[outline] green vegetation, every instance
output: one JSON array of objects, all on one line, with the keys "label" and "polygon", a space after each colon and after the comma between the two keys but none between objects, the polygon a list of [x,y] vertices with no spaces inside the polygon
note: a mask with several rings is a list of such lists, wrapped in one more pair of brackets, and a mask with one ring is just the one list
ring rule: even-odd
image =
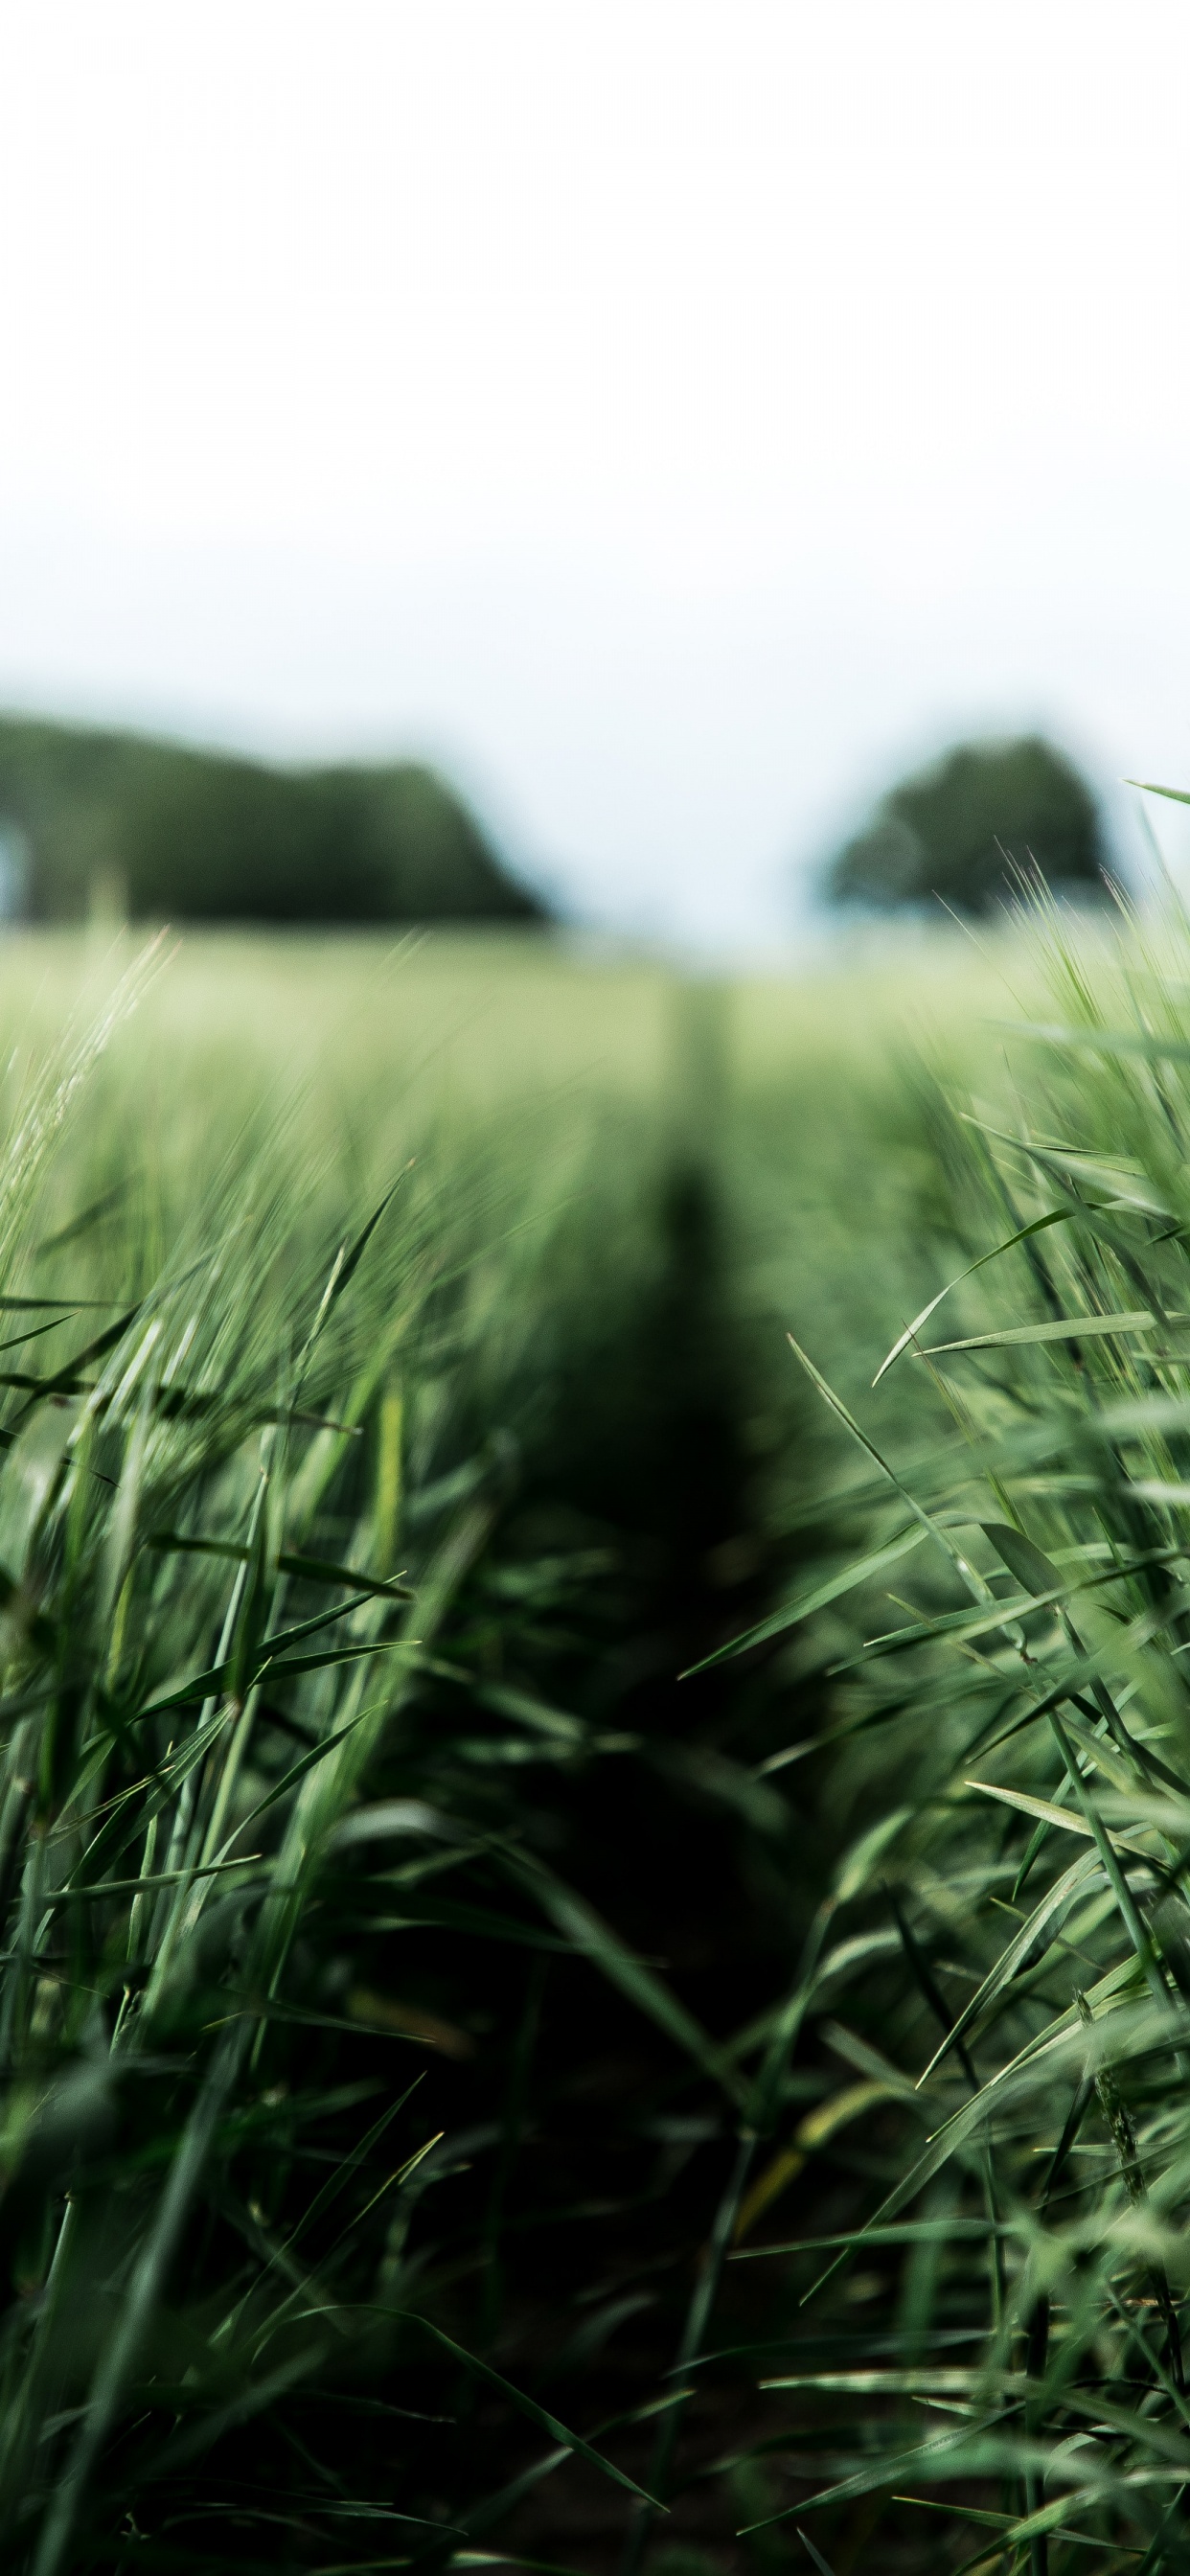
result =
[{"label": "green vegetation", "polygon": [[832,900],[880,909],[942,901],[962,914],[986,913],[1030,881],[1101,899],[1107,860],[1101,824],[1092,793],[1071,762],[1043,739],[1035,736],[960,745],[888,793],[861,834],[839,853],[828,875],[827,890]]},{"label": "green vegetation", "polygon": [[81,942],[13,938],[0,953],[8,1089],[0,1252],[9,1355],[0,1414],[2,2089],[0,2516],[6,2563],[32,2572],[525,2565],[689,2576],[802,2567],[1012,2571],[1184,2564],[1187,1939],[1185,1296],[1188,934],[1084,931],[1078,959],[1046,922],[983,955],[945,939],[801,984],[684,985],[649,967],[590,967],[535,943],[431,941],[409,952],[208,940],[132,973],[138,1007],[105,1009],[114,967]]},{"label": "green vegetation", "polygon": [[40,921],[75,921],[93,914],[137,919],[336,924],[453,920],[529,921],[544,914],[542,902],[512,877],[457,794],[435,772],[413,762],[292,770],[134,735],[9,717],[0,719],[0,826],[9,856],[14,909]]}]

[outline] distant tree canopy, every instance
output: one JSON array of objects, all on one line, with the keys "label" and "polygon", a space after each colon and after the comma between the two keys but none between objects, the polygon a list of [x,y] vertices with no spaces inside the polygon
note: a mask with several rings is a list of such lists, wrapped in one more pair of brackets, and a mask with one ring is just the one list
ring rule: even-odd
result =
[{"label": "distant tree canopy", "polygon": [[833,901],[883,908],[924,904],[936,896],[967,914],[985,912],[1014,889],[1014,868],[1039,873],[1049,885],[1102,896],[1105,855],[1098,812],[1092,793],[1073,765],[1040,736],[964,744],[902,783],[883,799],[865,830],[838,853],[828,874],[826,891]]},{"label": "distant tree canopy", "polygon": [[0,832],[10,883],[8,909],[42,921],[79,919],[99,907],[140,917],[285,924],[544,919],[546,906],[507,871],[464,803],[432,769],[413,763],[286,769],[137,736],[17,718],[0,718]]}]

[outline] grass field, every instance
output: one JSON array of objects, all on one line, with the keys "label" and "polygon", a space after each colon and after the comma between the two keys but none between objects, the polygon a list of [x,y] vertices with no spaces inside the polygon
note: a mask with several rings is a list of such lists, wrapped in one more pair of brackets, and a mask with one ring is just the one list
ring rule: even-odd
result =
[{"label": "grass field", "polygon": [[[912,940],[802,976],[717,980],[505,938],[410,945],[191,940],[174,956],[13,937],[0,951],[8,1140],[0,1173],[2,1764],[0,2513],[5,2563],[34,2571],[523,2565],[673,2576],[805,2566],[850,2569],[1181,2567],[1189,2461],[1178,2308],[1186,2278],[1185,1575],[1186,932],[1084,936],[1078,968],[1044,920],[991,945]],[[870,1384],[915,1315],[918,1339]]]}]

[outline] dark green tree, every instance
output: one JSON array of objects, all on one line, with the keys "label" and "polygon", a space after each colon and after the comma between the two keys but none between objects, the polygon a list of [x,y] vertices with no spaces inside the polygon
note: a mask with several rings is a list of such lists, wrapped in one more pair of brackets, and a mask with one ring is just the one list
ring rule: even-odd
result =
[{"label": "dark green tree", "polygon": [[529,920],[545,918],[546,906],[509,872],[463,801],[435,771],[416,763],[289,769],[138,736],[18,718],[0,718],[0,835],[15,884],[9,907],[38,920],[75,920],[98,908],[123,911],[133,918],[321,924],[449,920]]},{"label": "dark green tree", "polygon": [[1019,888],[1022,872],[1055,888],[1076,890],[1082,898],[1103,896],[1106,857],[1096,799],[1072,763],[1039,735],[963,744],[901,783],[882,800],[864,830],[838,853],[828,872],[826,890],[830,901],[883,909],[928,904],[936,897],[967,915],[985,912]]}]

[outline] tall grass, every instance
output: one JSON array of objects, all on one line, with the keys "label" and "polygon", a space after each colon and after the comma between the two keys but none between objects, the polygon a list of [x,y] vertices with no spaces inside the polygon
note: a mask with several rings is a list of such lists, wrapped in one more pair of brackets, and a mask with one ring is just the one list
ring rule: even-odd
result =
[{"label": "tall grass", "polygon": [[[594,1145],[571,1101],[542,1174],[531,1105],[444,1137],[391,1096],[366,1137],[367,1094],[328,1116],[318,1064],[284,1078],[285,1115],[262,1110],[250,1060],[260,1031],[162,1052],[162,986],[125,1030],[122,997],[48,1060],[14,1050],[0,1213],[0,1588],[2,1592],[0,2517],[5,2563],[50,2576],[68,2568],[357,2567],[441,2561],[534,2512],[565,2471],[607,2494],[603,2552],[634,2532],[658,2421],[691,2405],[668,2375],[701,2239],[741,2114],[782,2053],[769,1996],[805,1927],[798,1819],[751,1771],[777,1739],[772,1695],[712,1683],[677,1702],[676,1673],[724,1635],[806,1540],[746,1533],[753,1483],[720,1184],[707,1153],[716,1040],[703,1012],[682,1038],[674,1102],[645,1123],[605,1103]],[[607,2368],[616,2332],[656,2310],[653,2340]]]},{"label": "tall grass", "polygon": [[[851,1507],[865,1524],[864,1551],[806,1590],[798,1610],[838,1678],[820,1776],[840,1850],[806,1989],[806,2033],[823,2098],[786,2124],[754,2205],[764,2223],[740,2256],[767,2255],[781,2300],[786,2351],[768,2354],[762,2385],[789,2413],[767,2439],[783,2485],[774,2531],[805,2532],[802,2563],[1044,2571],[1084,2565],[1174,2570],[1189,2562],[1190,2408],[1182,2349],[1190,2200],[1190,1698],[1190,1266],[1190,936],[1174,910],[1151,931],[1125,924],[1113,951],[1084,954],[1054,915],[1032,925],[1049,988],[1046,1006],[1012,1036],[1004,1078],[960,1115],[940,1101],[934,1129],[950,1274],[873,1368],[879,1396],[847,1406],[803,1351],[803,1367],[852,1452]],[[872,1409],[901,1380],[901,1416],[891,1443],[874,1435]]]},{"label": "tall grass", "polygon": [[[1050,1206],[1035,1157],[959,1125],[895,1069],[890,982],[717,991],[494,947],[403,960],[212,942],[58,1040],[87,960],[64,946],[0,956],[0,1018],[27,1024],[9,1060],[0,1195],[0,1691],[0,2164],[0,2520],[6,2564],[31,2570],[347,2569],[482,2561],[694,2572],[805,2562],[793,2524],[773,2524],[805,2447],[833,2453],[827,2484],[853,2479],[850,2396],[755,2385],[877,2363],[1016,2371],[1017,2189],[998,2096],[925,2183],[905,2279],[871,2249],[802,2316],[806,2256],[737,2262],[801,2201],[801,2233],[853,2232],[900,2170],[903,2128],[985,2066],[982,2020],[915,2095],[928,2011],[987,1970],[1018,1872],[1019,1810],[954,1786],[969,1738],[1012,1721],[1040,1656],[1102,1657],[1064,1727],[1078,1763],[1104,1688],[1131,1740],[1139,1719],[1108,1658],[1120,1585],[1178,1585],[1173,1543],[1128,1575],[1104,1555],[1052,1638],[1034,1586],[1010,1613],[1033,1664],[979,1623],[1010,1569],[963,1521],[976,1471],[1006,1486],[982,1515],[1044,1551],[1104,1546],[1086,1390],[1162,1346],[1138,1326],[894,1364],[864,1418],[900,1461],[898,1487],[787,1360],[787,1321],[856,1408],[864,1358],[940,1281]],[[998,1329],[1000,1282],[1023,1284],[1029,1326],[1123,1255],[1177,1275],[1177,1227],[1078,1172],[1050,1223],[956,1291],[969,1332]],[[971,2507],[1021,2518],[1067,2425],[1033,2375],[980,2436],[1012,2454],[992,2505],[980,2461],[956,2453]],[[1075,1119],[1131,1082],[1137,1137],[1181,1114],[1175,1076],[1141,1054],[1041,1055]],[[818,2524],[840,2571],[888,2477],[907,2389],[857,2430],[864,2493]],[[873,1582],[921,1583],[916,1634],[836,1681]],[[920,976],[953,1064],[987,1052],[959,1023],[995,981],[950,963]],[[1060,1935],[1108,1958],[1110,1878],[1090,1877]],[[1049,1958],[1005,1989],[1000,2037],[1041,2014]],[[1120,1880],[1162,1975],[1166,1942],[1129,1844]],[[1148,2134],[1123,2070],[1109,2112],[1141,2172]],[[1024,1730],[989,1753],[989,1785],[1019,1787]],[[1054,1824],[1021,1886],[1030,1903],[1056,1867]],[[1046,2068],[1092,2050],[1078,2007]],[[1167,2312],[1127,2311],[1161,2361]],[[926,2565],[934,2528],[918,2519],[904,2564]],[[742,1662],[721,1650],[758,1624],[770,1633]],[[990,2277],[1001,2343],[971,2304]],[[1028,1795],[1055,1793],[1043,1759],[1029,1755]],[[1156,1627],[1128,1655],[1169,1664]]]},{"label": "tall grass", "polygon": [[[0,2504],[6,2559],[48,2576],[68,2564],[122,2564],[130,2551],[201,2564],[245,2554],[232,2535],[270,2518],[269,2472],[210,2493],[209,2456],[263,2416],[301,2460],[297,2415],[367,2333],[394,2331],[399,2232],[428,2145],[415,2110],[359,2066],[331,2089],[317,2080],[317,2033],[339,2021],[301,1949],[313,1905],[352,1885],[345,1824],[371,1747],[409,1687],[408,1592],[391,1578],[400,1504],[399,1451],[390,1430],[399,1362],[425,1307],[431,1260],[425,1210],[379,1208],[354,1238],[313,1251],[290,1241],[294,1169],[234,1149],[159,1265],[130,1254],[135,1227],[103,1225],[104,1197],[46,1236],[37,1227],[45,1158],[93,1044],[18,1102],[6,1159],[0,1254],[7,1333],[0,1506],[4,1609],[2,1852],[5,2309]],[[420,1629],[428,1647],[460,1550],[430,1549]],[[439,1821],[411,1810],[377,1829],[416,1851]]]}]

